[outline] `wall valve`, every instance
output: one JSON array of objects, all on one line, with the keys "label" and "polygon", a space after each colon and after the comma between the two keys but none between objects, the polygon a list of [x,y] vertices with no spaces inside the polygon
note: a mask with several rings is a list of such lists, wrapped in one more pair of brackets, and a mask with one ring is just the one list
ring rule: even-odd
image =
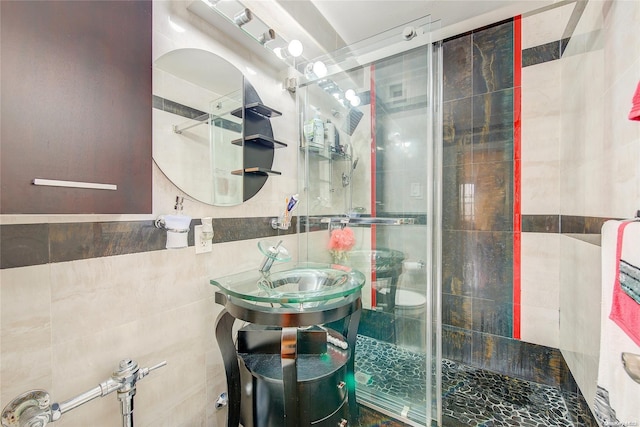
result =
[{"label": "wall valve", "polygon": [[137,382],[154,370],[167,365],[166,360],[149,368],[139,368],[137,362],[129,359],[125,359],[119,362],[118,367],[111,377],[97,386],[71,399],[58,403],[54,403],[49,406],[50,401],[49,394],[43,390],[32,390],[22,394],[9,403],[3,410],[1,419],[2,427],[45,427],[47,423],[57,421],[63,414],[96,398],[105,396],[116,391],[122,407],[123,427],[133,427],[133,398],[136,392]]}]

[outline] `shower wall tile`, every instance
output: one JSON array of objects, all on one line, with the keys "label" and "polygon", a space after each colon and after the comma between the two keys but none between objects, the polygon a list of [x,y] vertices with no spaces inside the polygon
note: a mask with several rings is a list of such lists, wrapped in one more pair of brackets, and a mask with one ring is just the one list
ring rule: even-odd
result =
[{"label": "shower wall tile", "polygon": [[513,302],[513,233],[507,232],[478,232],[473,234],[472,242],[473,252],[468,254],[470,267],[468,280],[473,280],[472,288],[474,297],[483,298],[501,302]]},{"label": "shower wall tile", "polygon": [[537,345],[494,335],[473,332],[472,342],[473,348],[472,363],[476,366],[480,366],[492,371],[544,384],[557,386],[564,390],[571,390],[574,386],[569,370],[559,350],[545,346]]},{"label": "shower wall tile", "polygon": [[473,268],[474,233],[466,231],[451,231],[443,230],[442,237],[442,290],[443,294],[463,296],[472,296],[472,283],[471,283]]},{"label": "shower wall tile", "polygon": [[499,161],[494,163],[472,164],[463,164],[455,166],[448,166],[443,168],[443,229],[450,230],[511,231],[513,227],[513,167],[512,162]]},{"label": "shower wall tile", "polygon": [[[474,164],[473,169],[472,187],[473,203],[473,229],[481,231],[513,231],[513,161],[500,161],[490,163]],[[500,153],[496,153],[496,157],[501,157]]]},{"label": "shower wall tile", "polygon": [[[472,59],[468,69],[456,71],[460,76],[470,70],[473,89],[472,94],[444,84],[444,121],[443,216],[443,356],[470,359],[475,366],[492,369],[492,358],[500,358],[520,342],[510,339],[513,335],[513,220],[514,187],[513,146],[514,103],[513,21],[479,29],[457,39],[444,41],[444,63],[448,61],[447,52],[456,52],[459,64],[468,65],[460,60],[467,45],[467,37],[471,37]],[[513,374],[507,367],[503,367],[506,374]],[[468,148],[470,137],[472,148]]]},{"label": "shower wall tile", "polygon": [[524,50],[562,39],[564,33],[572,13],[575,7],[575,3],[571,2],[563,6],[550,9],[540,13],[535,13],[522,17],[522,47]]},{"label": "shower wall tile", "polygon": [[505,302],[512,301],[512,279],[513,275],[512,254],[513,250],[512,233],[506,232],[489,232],[443,231],[443,293],[462,296],[471,296]]},{"label": "shower wall tile", "polygon": [[513,21],[509,21],[473,32],[473,95],[483,94],[513,87]]},{"label": "shower wall tile", "polygon": [[472,364],[472,342],[473,344],[472,332],[469,330],[443,325],[442,330],[442,357],[448,359],[467,364]]},{"label": "shower wall tile", "polygon": [[475,190],[474,177],[473,173],[474,169],[472,163],[468,163],[443,167],[443,230],[471,230],[474,228],[475,202]]},{"label": "shower wall tile", "polygon": [[[534,233],[524,232],[521,236],[521,304],[524,306],[544,308],[558,311],[559,307],[560,269],[560,235],[556,233]],[[530,327],[535,328],[535,320]],[[557,334],[558,324],[554,329]],[[522,322],[523,326],[528,322]]]},{"label": "shower wall tile", "polygon": [[601,305],[601,280],[602,276],[601,267],[601,247],[565,236],[560,235],[560,281],[562,285],[559,290],[560,312],[560,327],[559,336],[560,348],[574,375],[575,379],[588,402],[592,402],[595,397],[595,385],[597,381],[601,310],[609,310]]},{"label": "shower wall tile", "polygon": [[550,233],[560,233],[560,215],[537,215],[523,214],[522,219],[521,228],[523,233],[527,232]]},{"label": "shower wall tile", "polygon": [[448,101],[472,96],[472,65],[473,61],[472,56],[472,38],[470,34],[447,40],[443,43],[443,101]]},{"label": "shower wall tile", "polygon": [[561,122],[560,118],[561,88],[558,76],[561,72],[561,61],[551,61],[522,69],[522,175],[521,210],[523,214],[540,214],[560,212],[561,199],[560,194],[561,164],[560,159],[560,134]]},{"label": "shower wall tile", "polygon": [[513,333],[513,305],[511,301],[507,302],[500,302],[478,298],[473,298],[473,324],[471,330],[479,332],[506,337],[511,337]]},{"label": "shower wall tile", "polygon": [[513,160],[513,88],[508,88],[503,90],[494,91],[473,97],[473,162],[478,163]]},{"label": "shower wall tile", "polygon": [[446,325],[469,330],[472,329],[472,298],[442,293],[442,323]]},{"label": "shower wall tile", "polygon": [[445,102],[443,105],[443,166],[457,165],[472,162],[471,148],[473,131],[472,118],[472,98],[468,97]]},{"label": "shower wall tile", "polygon": [[528,214],[540,214],[560,211],[561,200],[559,192],[560,188],[561,163],[559,160],[537,161],[532,161],[522,160],[521,187],[521,212]]},{"label": "shower wall tile", "polygon": [[522,66],[526,67],[560,59],[562,42],[559,39],[554,41],[523,50],[522,55]]},{"label": "shower wall tile", "polygon": [[521,107],[521,141],[522,159],[530,161],[560,160],[560,132],[561,122],[559,117],[555,117],[542,114],[537,115],[536,111],[532,108],[527,111],[529,102],[534,97],[541,96],[534,90],[528,92],[527,73],[523,73],[523,81]]},{"label": "shower wall tile", "polygon": [[529,343],[538,344],[557,349],[560,345],[559,338],[559,308],[548,308],[537,306],[521,304],[521,339]]},{"label": "shower wall tile", "polygon": [[[522,119],[528,121],[534,118],[547,118],[550,125],[560,120],[561,104],[561,86],[558,76],[562,71],[562,61],[551,61],[535,66],[522,69]],[[542,135],[539,135],[535,144],[529,145],[523,140],[523,148],[531,148],[531,150],[522,152],[534,156],[536,147],[547,144],[556,149],[554,153],[545,153],[551,156],[551,160],[559,158],[559,143],[553,139],[558,136],[550,133],[544,126]],[[554,133],[560,131],[556,125],[550,128]],[[535,160],[542,160],[539,156]],[[523,126],[528,125],[524,121]]]},{"label": "shower wall tile", "polygon": [[568,215],[561,215],[561,233],[595,234],[600,234],[602,226],[607,220],[617,218],[608,218],[584,216]]}]

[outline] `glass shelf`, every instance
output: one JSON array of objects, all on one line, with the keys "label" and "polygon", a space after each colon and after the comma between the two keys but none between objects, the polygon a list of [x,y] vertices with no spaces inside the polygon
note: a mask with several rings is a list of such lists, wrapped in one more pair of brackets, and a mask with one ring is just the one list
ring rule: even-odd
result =
[{"label": "glass shelf", "polygon": [[415,225],[415,218],[382,217],[358,217],[336,216],[334,217],[308,217],[308,223],[313,224],[323,223],[330,224],[341,224],[364,225]]},{"label": "glass shelf", "polygon": [[341,160],[346,161],[350,160],[350,156],[345,153],[339,153],[332,149],[327,153],[322,149],[317,147],[309,146],[300,146],[300,151],[307,152],[312,155],[317,157],[321,157],[325,159],[334,160]]},{"label": "glass shelf", "polygon": [[[283,143],[265,135],[259,134],[253,134],[255,135],[245,136],[244,141],[257,144],[276,149],[281,148],[287,147],[287,144]],[[243,138],[239,138],[230,142],[235,145],[241,146],[243,145]]]},{"label": "glass shelf", "polygon": [[[245,105],[244,108],[245,110],[252,113],[264,118],[268,118],[268,119],[281,116],[282,113],[259,102],[255,102]],[[237,117],[242,118],[242,107],[234,110],[230,113]]]},{"label": "glass shelf", "polygon": [[250,174],[267,176],[270,175],[281,175],[281,172],[259,167],[251,167],[232,171],[231,174],[234,175],[241,175]]}]

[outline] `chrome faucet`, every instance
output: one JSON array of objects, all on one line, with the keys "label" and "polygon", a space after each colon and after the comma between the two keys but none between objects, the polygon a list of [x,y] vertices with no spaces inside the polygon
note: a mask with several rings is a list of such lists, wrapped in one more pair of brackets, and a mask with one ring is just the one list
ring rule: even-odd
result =
[{"label": "chrome faucet", "polygon": [[284,242],[281,240],[274,246],[270,246],[267,248],[265,248],[265,257],[260,265],[259,270],[263,276],[267,276],[269,273],[274,261],[278,259],[278,255],[282,253],[287,253],[286,249],[280,245]]}]

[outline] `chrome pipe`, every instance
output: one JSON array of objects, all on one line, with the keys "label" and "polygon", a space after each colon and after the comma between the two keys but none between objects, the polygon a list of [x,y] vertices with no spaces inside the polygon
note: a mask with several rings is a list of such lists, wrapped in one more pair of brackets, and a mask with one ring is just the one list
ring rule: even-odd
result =
[{"label": "chrome pipe", "polygon": [[55,410],[56,405],[61,415],[96,398],[105,396],[122,387],[122,384],[110,378],[96,387],[68,400],[58,403],[54,403],[51,410]]}]

